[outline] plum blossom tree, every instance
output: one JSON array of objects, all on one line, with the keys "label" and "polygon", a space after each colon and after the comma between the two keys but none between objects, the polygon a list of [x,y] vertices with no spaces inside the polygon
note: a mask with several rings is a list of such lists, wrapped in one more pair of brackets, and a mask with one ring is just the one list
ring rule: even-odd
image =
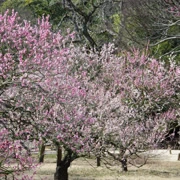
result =
[{"label": "plum blossom tree", "polygon": [[[1,40],[0,57],[0,104],[1,102],[0,113],[1,129],[9,135],[8,141],[13,145],[15,140],[20,143],[22,148],[26,150],[30,155],[31,151],[27,146],[25,142],[39,142],[50,141],[56,145],[58,150],[57,166],[54,180],[68,180],[68,168],[73,160],[90,152],[94,153],[98,156],[102,156],[105,152],[121,162],[124,170],[127,170],[126,158],[136,154],[141,150],[154,147],[165,137],[167,128],[167,123],[176,118],[176,111],[179,107],[178,101],[179,95],[179,67],[171,62],[168,67],[154,59],[150,59],[147,54],[142,54],[136,50],[132,53],[126,53],[120,57],[115,55],[112,46],[104,46],[101,51],[97,52],[89,50],[83,47],[76,47],[70,42],[75,34],[68,32],[64,38],[59,31],[55,33],[51,31],[51,26],[47,18],[38,21],[37,26],[33,26],[27,21],[19,23],[17,15],[14,11],[10,16],[7,11],[5,14],[0,16],[0,36]],[[65,152],[63,157],[60,157],[60,146],[63,146]],[[117,149],[121,151],[117,156],[112,153],[112,149]]]},{"label": "plum blossom tree", "polygon": [[94,121],[91,117],[85,105],[86,101],[86,92],[81,82],[69,74],[70,67],[68,60],[72,57],[66,45],[69,39],[73,38],[73,34],[68,33],[67,37],[62,37],[60,32],[54,33],[51,31],[51,27],[47,18],[38,21],[37,26],[32,26],[29,22],[25,21],[22,23],[17,21],[19,20],[15,11],[10,16],[7,11],[5,14],[0,16],[0,21],[1,27],[0,31],[1,43],[1,53],[0,82],[1,94],[0,98],[1,106],[1,128],[5,129],[12,139],[8,139],[13,144],[14,140],[18,140],[22,145],[23,149],[27,149],[30,154],[32,150],[27,147],[26,142],[36,141],[40,143],[43,141],[50,141],[58,146],[62,145],[65,150],[65,154],[63,159],[59,159],[57,163],[57,171],[55,174],[55,179],[68,179],[68,175],[67,170],[71,162],[80,155],[90,151],[91,144],[90,129]]},{"label": "plum blossom tree", "polygon": [[[104,47],[100,53],[95,55],[93,52],[86,52],[82,57],[82,49],[79,49],[74,57],[81,56],[75,67],[78,67],[77,64],[81,65],[78,72],[83,74],[84,79],[86,74],[86,83],[89,95],[96,97],[91,104],[91,114],[97,119],[92,134],[97,145],[96,150],[100,147],[98,153],[102,156],[107,153],[122,163],[123,170],[127,171],[127,159],[138,157],[140,152],[144,150],[155,148],[167,137],[169,123],[177,119],[177,115],[179,108],[179,98],[180,68],[171,60],[168,67],[166,64],[148,56],[147,52],[143,53],[137,50],[133,50],[133,53],[127,53],[123,54],[119,57],[113,54],[114,48],[110,45]],[[117,150],[121,152],[115,155],[112,150]],[[88,99],[92,102],[92,97]]]},{"label": "plum blossom tree", "polygon": [[179,98],[177,98],[180,80],[179,73],[179,68],[172,64],[167,69],[164,64],[154,59],[147,58],[148,56],[137,51],[134,51],[133,54],[127,54],[116,61],[114,61],[114,65],[106,65],[106,75],[104,75],[106,83],[105,84],[105,88],[100,89],[99,97],[101,97],[100,102],[101,102],[98,114],[101,114],[100,119],[106,122],[103,127],[104,142],[109,144],[120,150],[118,157],[109,152],[115,159],[119,159],[122,164],[123,170],[127,170],[126,159],[128,156],[133,157],[140,151],[156,147],[164,138],[168,130],[168,122],[176,119],[176,110],[180,108],[178,104]]}]

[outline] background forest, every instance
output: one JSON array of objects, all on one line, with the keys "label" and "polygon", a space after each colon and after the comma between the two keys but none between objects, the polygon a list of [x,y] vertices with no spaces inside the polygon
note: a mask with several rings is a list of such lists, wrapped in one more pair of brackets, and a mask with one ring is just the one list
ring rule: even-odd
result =
[{"label": "background forest", "polygon": [[179,59],[179,50],[180,39],[179,34],[180,30],[179,13],[179,0],[135,0],[1,0],[0,12],[3,12],[7,9],[15,9],[21,17],[35,23],[36,22],[36,18],[48,15],[50,16],[50,21],[53,26],[53,30],[55,31],[60,29],[64,33],[68,27],[72,31],[76,32],[76,37],[74,42],[78,44],[82,44],[86,43],[89,46],[95,48],[101,48],[103,44],[113,42],[119,48],[118,51],[122,50],[126,50],[130,51],[132,47],[145,48],[148,46],[152,55],[160,59],[166,59],[170,57],[177,59]]}]

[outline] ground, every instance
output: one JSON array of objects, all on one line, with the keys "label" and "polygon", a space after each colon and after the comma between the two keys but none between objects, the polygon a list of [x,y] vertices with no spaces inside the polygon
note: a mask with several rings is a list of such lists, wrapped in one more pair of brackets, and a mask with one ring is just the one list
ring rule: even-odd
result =
[{"label": "ground", "polygon": [[[95,159],[84,158],[80,158],[74,161],[69,169],[69,179],[72,180],[179,180],[180,178],[180,161],[178,161],[178,155],[180,151],[174,151],[170,154],[168,150],[162,151],[163,150],[159,151],[151,152],[152,157],[149,160],[145,165],[140,168],[137,168],[133,166],[129,165],[128,168],[129,171],[127,173],[123,172],[121,172],[121,166],[114,165],[111,169],[106,168],[104,164],[100,167],[96,167],[96,163]],[[46,154],[45,163],[43,164],[38,168],[36,176],[35,175],[34,180],[41,180],[45,178],[47,179],[45,180],[53,180],[53,176],[55,169],[56,164],[54,155],[49,154],[51,155],[47,155]],[[153,155],[158,154],[158,157]],[[31,172],[27,172],[28,175]]]}]

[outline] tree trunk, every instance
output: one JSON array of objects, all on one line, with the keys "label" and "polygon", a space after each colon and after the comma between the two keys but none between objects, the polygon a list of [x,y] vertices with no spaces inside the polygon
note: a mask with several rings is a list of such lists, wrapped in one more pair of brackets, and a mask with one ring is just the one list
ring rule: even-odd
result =
[{"label": "tree trunk", "polygon": [[97,167],[101,166],[101,157],[99,156],[98,155],[96,159],[97,161]]},{"label": "tree trunk", "polygon": [[56,171],[54,175],[54,180],[68,180],[68,169],[70,165],[71,161],[71,159],[65,158],[69,156],[66,156],[63,161],[62,158],[62,148],[58,146],[57,149],[57,164]]},{"label": "tree trunk", "polygon": [[54,175],[54,180],[68,180],[68,167],[62,164],[61,166],[57,166],[56,169],[56,171]]},{"label": "tree trunk", "polygon": [[62,156],[62,148],[58,146],[57,149],[57,168],[60,164],[61,166]]},{"label": "tree trunk", "polygon": [[127,172],[128,171],[127,166],[127,159],[126,158],[122,158],[121,162],[122,166],[122,171]]},{"label": "tree trunk", "polygon": [[39,157],[39,163],[43,163],[44,161],[45,150],[45,146],[44,143],[40,146]]}]

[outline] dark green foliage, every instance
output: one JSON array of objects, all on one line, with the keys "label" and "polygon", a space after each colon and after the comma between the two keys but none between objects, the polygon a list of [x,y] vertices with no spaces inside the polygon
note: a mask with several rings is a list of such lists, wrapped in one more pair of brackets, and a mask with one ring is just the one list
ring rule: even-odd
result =
[{"label": "dark green foliage", "polygon": [[179,17],[169,9],[174,8],[178,8],[180,4],[178,1],[167,1],[161,0],[157,2],[156,0],[133,0],[119,1],[91,0],[87,1],[83,0],[6,0],[1,3],[0,11],[2,12],[8,9],[15,9],[24,18],[32,21],[36,18],[48,15],[50,16],[50,20],[53,26],[54,31],[61,29],[62,33],[65,33],[67,28],[77,33],[74,42],[81,44],[86,43],[88,47],[92,47],[98,49],[100,49],[103,44],[113,42],[118,48],[118,52],[124,49],[129,51],[132,47],[143,48],[150,44],[150,53],[157,58],[167,60],[170,58],[176,60],[179,64],[180,52],[180,41],[179,34],[180,30],[179,21]]}]

